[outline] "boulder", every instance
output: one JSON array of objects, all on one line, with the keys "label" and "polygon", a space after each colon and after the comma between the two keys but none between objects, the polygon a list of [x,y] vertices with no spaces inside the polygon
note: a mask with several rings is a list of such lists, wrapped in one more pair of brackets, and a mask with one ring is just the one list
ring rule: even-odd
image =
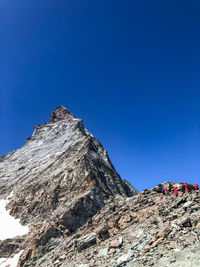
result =
[{"label": "boulder", "polygon": [[88,248],[91,246],[95,245],[97,241],[97,238],[96,233],[92,233],[86,236],[84,236],[76,240],[75,241],[75,247],[78,251],[79,252]]}]

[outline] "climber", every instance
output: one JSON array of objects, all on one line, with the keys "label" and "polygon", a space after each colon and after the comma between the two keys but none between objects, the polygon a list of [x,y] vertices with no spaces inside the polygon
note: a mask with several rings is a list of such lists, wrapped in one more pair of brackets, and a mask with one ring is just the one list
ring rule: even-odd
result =
[{"label": "climber", "polygon": [[161,192],[164,196],[165,195],[165,191],[163,187],[161,188]]},{"label": "climber", "polygon": [[194,185],[195,190],[199,190],[198,184],[196,182]]},{"label": "climber", "polygon": [[175,196],[178,197],[178,189],[176,188],[175,187],[174,192]]},{"label": "climber", "polygon": [[169,190],[167,189],[165,189],[165,194],[168,195],[169,195]]},{"label": "climber", "polygon": [[185,194],[189,193],[188,192],[188,185],[185,181],[183,184],[185,185]]},{"label": "climber", "polygon": [[182,194],[183,195],[185,195],[185,183],[183,183],[181,188]]}]

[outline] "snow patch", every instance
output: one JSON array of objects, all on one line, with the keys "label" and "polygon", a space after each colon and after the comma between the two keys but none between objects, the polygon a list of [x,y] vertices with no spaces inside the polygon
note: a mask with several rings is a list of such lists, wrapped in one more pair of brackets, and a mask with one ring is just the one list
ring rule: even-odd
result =
[{"label": "snow patch", "polygon": [[22,255],[23,250],[21,251],[12,258],[0,258],[0,267],[9,267],[7,266],[12,267],[17,267],[17,264],[19,260],[21,253]]},{"label": "snow patch", "polygon": [[6,210],[6,206],[8,203],[13,194],[13,192],[11,192],[11,194],[4,200],[0,200],[0,240],[4,240],[9,238],[13,238],[17,236],[21,236],[27,234],[29,230],[30,229],[26,226],[22,226],[19,221],[21,220],[17,219],[16,219],[9,214],[9,210]]}]

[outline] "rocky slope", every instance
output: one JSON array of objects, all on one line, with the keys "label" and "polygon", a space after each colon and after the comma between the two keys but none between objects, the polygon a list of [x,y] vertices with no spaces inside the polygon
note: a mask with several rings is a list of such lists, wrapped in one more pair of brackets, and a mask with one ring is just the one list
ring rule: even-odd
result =
[{"label": "rocky slope", "polygon": [[[100,210],[104,207],[106,199],[119,195],[126,197],[132,196],[138,192],[122,180],[115,170],[110,160],[106,151],[102,146],[85,128],[82,120],[75,118],[68,110],[61,106],[56,109],[51,115],[50,122],[43,125],[37,125],[32,136],[28,138],[25,145],[21,148],[15,151],[0,157],[0,199],[5,199],[12,191],[13,194],[7,207],[12,215],[19,219],[22,224],[29,225],[30,233],[22,238],[9,239],[1,241],[0,257],[7,257],[13,255],[21,249],[24,250],[20,261],[19,266],[25,266],[27,260],[33,259],[35,255],[41,248],[48,244],[52,238],[59,238],[63,237],[67,238],[72,235]],[[32,262],[30,266],[34,266]]]},{"label": "rocky slope", "polygon": [[[199,246],[200,236],[200,192],[193,190],[192,186],[189,194],[183,197],[180,191],[181,185],[167,182],[150,190],[145,190],[140,194],[126,181],[122,181],[110,161],[106,152],[99,142],[85,129],[82,121],[76,118],[62,106],[53,112],[49,123],[41,126],[37,126],[33,134],[22,148],[0,158],[0,195],[3,200],[13,191],[7,206],[13,216],[20,218],[21,222],[29,226],[29,233],[25,235],[0,241],[0,258],[6,258],[20,255],[18,266],[29,266],[44,267],[48,266],[63,267],[93,267],[97,266],[108,267],[139,267],[146,266],[195,267],[200,266]],[[169,189],[170,195],[164,195],[160,192],[162,187]],[[177,199],[172,192],[176,186],[179,190],[179,195]]]},{"label": "rocky slope", "polygon": [[[192,191],[186,196],[179,196],[177,199],[171,192],[169,196],[160,193],[161,185],[151,190],[145,190],[137,196],[126,198],[119,196],[111,197],[105,201],[105,205],[98,213],[88,220],[86,224],[81,227],[73,234],[59,238],[52,238],[44,245],[38,244],[38,249],[33,258],[26,261],[24,266],[61,266],[76,267],[74,266],[89,267],[97,266],[110,267],[123,267],[121,266],[136,267],[148,266],[161,267],[169,266],[176,267],[195,267],[200,266],[199,246],[200,236],[200,212],[199,208],[200,200],[200,191]],[[48,232],[42,231],[38,236],[32,235],[32,244],[35,244],[36,240],[40,240],[40,236],[45,236]],[[180,184],[166,183],[162,186],[171,186],[172,188]]]}]

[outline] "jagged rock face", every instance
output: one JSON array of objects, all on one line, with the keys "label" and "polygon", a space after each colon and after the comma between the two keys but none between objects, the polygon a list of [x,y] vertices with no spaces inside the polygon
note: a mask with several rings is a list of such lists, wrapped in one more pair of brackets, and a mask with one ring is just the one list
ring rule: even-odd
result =
[{"label": "jagged rock face", "polygon": [[69,120],[74,118],[74,117],[65,107],[61,106],[57,108],[52,112],[50,120],[50,123],[53,123],[64,120]]},{"label": "jagged rock face", "polygon": [[133,196],[137,195],[138,193],[137,189],[133,186],[125,179],[123,181],[130,189]]},{"label": "jagged rock face", "polygon": [[[25,145],[21,148],[5,155],[0,158],[0,198],[4,198],[13,190],[13,195],[8,205],[11,214],[20,219],[23,224],[32,224],[26,243],[25,250],[22,256],[21,267],[27,259],[33,258],[39,246],[47,244],[52,237],[56,238],[69,235],[75,232],[99,211],[104,205],[105,200],[116,195],[120,195],[124,197],[130,197],[137,193],[124,182],[122,180],[115,170],[110,160],[106,151],[102,146],[85,128],[82,120],[75,118],[68,110],[61,106],[56,109],[51,115],[50,122],[43,125],[37,125],[32,136],[28,138]],[[37,229],[38,225],[41,233],[37,235]]]},{"label": "jagged rock face", "polygon": [[[26,222],[29,216],[34,221],[46,218],[54,211],[61,206],[63,208],[72,205],[73,199],[76,199],[80,194],[84,194],[94,188],[99,191],[103,198],[118,194],[131,197],[132,193],[128,186],[123,182],[113,167],[109,159],[106,151],[101,145],[84,127],[82,120],[74,118],[65,108],[61,107],[55,110],[51,116],[50,123],[40,126],[36,126],[33,134],[22,148],[15,151],[2,157],[0,164],[0,194],[4,194],[14,189],[14,197],[10,204],[11,213],[16,214],[21,217],[22,221]],[[67,117],[70,116],[70,121]]]}]

